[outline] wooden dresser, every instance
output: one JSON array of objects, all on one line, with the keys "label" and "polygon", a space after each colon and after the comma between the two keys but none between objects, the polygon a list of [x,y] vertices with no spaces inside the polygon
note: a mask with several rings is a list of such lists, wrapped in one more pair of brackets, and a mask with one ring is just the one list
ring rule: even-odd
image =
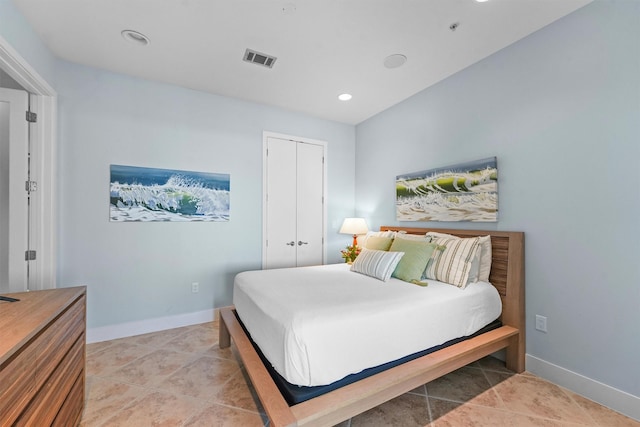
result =
[{"label": "wooden dresser", "polygon": [[84,404],[85,370],[86,287],[75,287],[3,295],[21,299],[17,302],[0,302],[0,426],[75,426],[79,424]]}]

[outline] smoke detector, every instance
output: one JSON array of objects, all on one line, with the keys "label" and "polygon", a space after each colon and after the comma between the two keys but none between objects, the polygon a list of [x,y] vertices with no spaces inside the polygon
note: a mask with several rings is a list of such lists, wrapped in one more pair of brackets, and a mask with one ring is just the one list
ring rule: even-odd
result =
[{"label": "smoke detector", "polygon": [[390,55],[384,59],[384,66],[389,69],[397,68],[403,65],[407,61],[407,57],[405,55],[399,54],[392,54],[394,55]]},{"label": "smoke detector", "polygon": [[264,66],[268,68],[272,68],[277,58],[275,57],[249,49],[246,49],[243,59],[244,61]]}]

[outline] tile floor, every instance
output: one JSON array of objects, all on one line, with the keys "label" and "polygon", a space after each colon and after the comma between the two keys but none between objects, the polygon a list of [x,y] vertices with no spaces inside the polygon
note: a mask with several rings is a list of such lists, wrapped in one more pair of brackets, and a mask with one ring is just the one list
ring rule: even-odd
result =
[{"label": "tile floor", "polygon": [[[213,322],[87,345],[87,397],[81,427],[201,426],[206,427],[240,426],[244,427],[269,425],[262,409],[246,380],[244,371],[232,349],[220,350],[217,344],[218,324]],[[488,357],[423,386],[340,424],[340,427],[379,426],[477,427],[516,426],[561,426],[640,427],[640,422],[630,419],[528,373],[516,375],[505,369],[502,363],[496,359]]]}]

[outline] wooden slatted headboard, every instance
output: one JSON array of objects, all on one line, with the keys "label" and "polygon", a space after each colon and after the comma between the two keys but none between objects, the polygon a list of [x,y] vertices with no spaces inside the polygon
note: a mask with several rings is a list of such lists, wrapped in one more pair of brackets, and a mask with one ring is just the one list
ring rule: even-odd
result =
[{"label": "wooden slatted headboard", "polygon": [[507,362],[522,369],[513,369],[520,373],[524,368],[525,324],[525,302],[524,285],[525,281],[524,260],[524,232],[515,232],[480,230],[443,229],[429,228],[418,228],[391,226],[381,226],[380,231],[404,231],[409,234],[424,234],[429,231],[450,234],[460,237],[473,237],[490,235],[492,244],[492,263],[490,275],[490,281],[496,288],[502,297],[503,309],[501,319],[503,324],[515,327],[520,330],[518,347],[520,355],[517,361],[513,360],[509,361],[509,357],[517,357],[507,353]]}]

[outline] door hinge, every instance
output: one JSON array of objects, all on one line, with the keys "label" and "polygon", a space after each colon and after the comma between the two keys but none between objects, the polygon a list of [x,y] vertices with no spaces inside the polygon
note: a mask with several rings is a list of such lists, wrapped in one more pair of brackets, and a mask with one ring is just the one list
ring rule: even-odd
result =
[{"label": "door hinge", "polygon": [[32,112],[30,111],[26,111],[26,121],[32,123],[36,123],[37,121],[37,113]]},{"label": "door hinge", "polygon": [[25,261],[29,261],[36,260],[36,251],[34,250],[28,250],[26,251],[25,252]]},{"label": "door hinge", "polygon": [[37,182],[35,181],[26,181],[25,184],[25,190],[29,193],[37,191]]}]

